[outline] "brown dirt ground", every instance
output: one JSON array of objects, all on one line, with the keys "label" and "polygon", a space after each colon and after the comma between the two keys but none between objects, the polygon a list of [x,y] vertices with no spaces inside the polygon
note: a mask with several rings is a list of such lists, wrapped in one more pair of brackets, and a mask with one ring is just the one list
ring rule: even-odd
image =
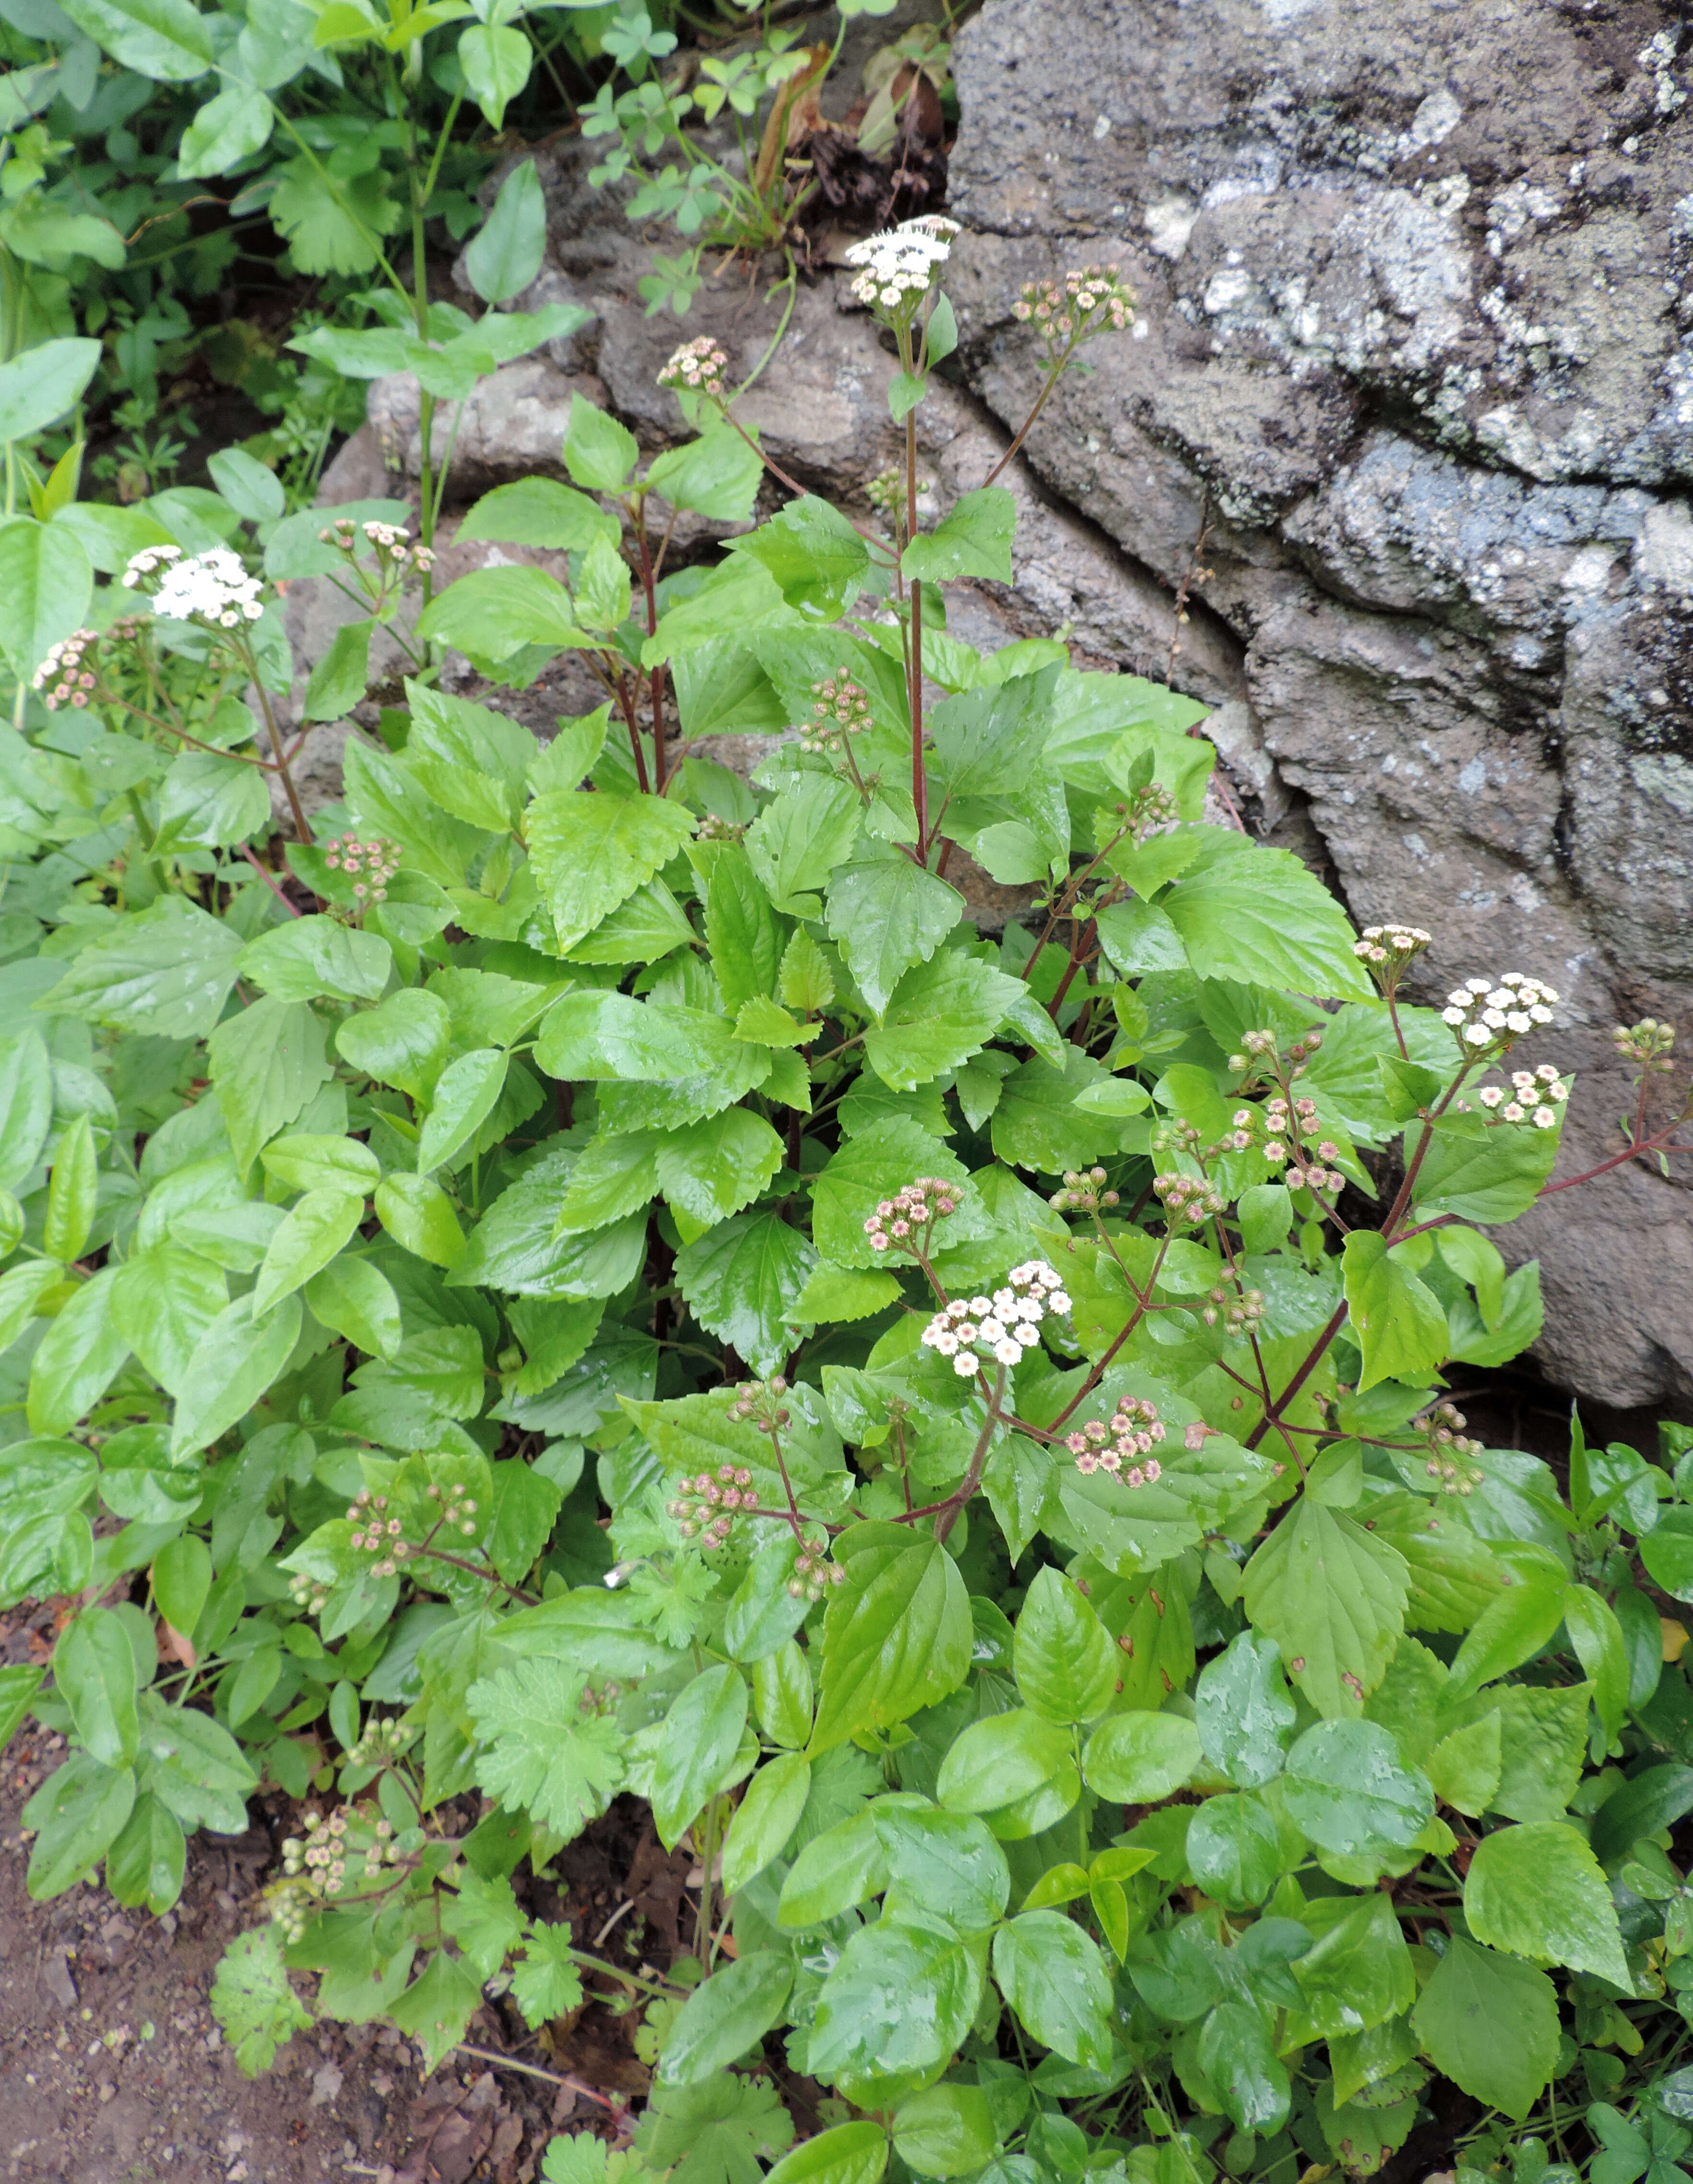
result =
[{"label": "brown dirt ground", "polygon": [[[41,2184],[320,2184],[320,2179],[371,2178],[378,2184],[531,2184],[557,2127],[621,2135],[631,2126],[558,2081],[565,2074],[602,2094],[638,2098],[649,2080],[632,2047],[639,2020],[595,2003],[536,2036],[498,1999],[484,2002],[466,2036],[479,2048],[529,2064],[536,2076],[460,2053],[426,2081],[416,2048],[391,2026],[321,2025],[292,2040],[267,2075],[253,2081],[240,2074],[209,2010],[208,1992],[226,1942],[263,1915],[259,1898],[293,1819],[284,1798],[256,1799],[245,1835],[192,1838],[183,1897],[164,1918],[118,1907],[102,1886],[86,1883],[51,1904],[27,1898],[21,1806],[64,1754],[64,1741],[27,1724],[0,1757],[0,2177]],[[587,1944],[627,1903],[607,1952],[666,1964],[673,1949],[688,1858],[661,1852],[636,1801],[626,1799],[555,1862],[555,1880],[529,1883],[530,1908],[550,1919],[569,1918]],[[42,1659],[52,1639],[51,1607],[0,1618],[0,1659]]]}]

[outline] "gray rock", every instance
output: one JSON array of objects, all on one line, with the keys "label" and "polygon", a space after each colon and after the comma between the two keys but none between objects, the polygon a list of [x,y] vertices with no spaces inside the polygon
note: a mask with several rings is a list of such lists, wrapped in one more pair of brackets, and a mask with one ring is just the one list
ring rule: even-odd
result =
[{"label": "gray rock", "polygon": [[[1039,387],[1031,348],[1008,312],[1017,283],[1093,258],[1118,261],[1141,293],[1139,323],[1094,348],[1095,376],[1067,380],[1026,443],[1030,468],[1061,510],[1082,512],[1166,587],[1189,565],[1204,504],[1217,515],[1197,594],[1242,653],[1243,709],[1184,661],[1188,687],[1222,697],[1216,738],[1242,786],[1273,761],[1278,794],[1300,796],[1355,916],[1411,917],[1435,933],[1427,993],[1478,968],[1542,970],[1567,994],[1570,1023],[1546,1048],[1582,1076],[1560,1172],[1575,1174],[1617,1150],[1614,1116],[1630,1101],[1606,1029],[1645,1013],[1693,1019],[1693,521],[1675,488],[1693,465],[1693,130],[1677,11],[1529,0],[1483,10],[1441,0],[1151,0],[1129,9],[1108,0],[989,0],[955,50],[964,123],[952,169],[951,209],[970,231],[954,256],[966,379],[1004,425],[1020,421]],[[1625,1167],[1500,1234],[1507,1252],[1540,1256],[1549,1316],[1540,1359],[1565,1385],[1618,1405],[1693,1398],[1693,1242],[1685,1180]]]}]

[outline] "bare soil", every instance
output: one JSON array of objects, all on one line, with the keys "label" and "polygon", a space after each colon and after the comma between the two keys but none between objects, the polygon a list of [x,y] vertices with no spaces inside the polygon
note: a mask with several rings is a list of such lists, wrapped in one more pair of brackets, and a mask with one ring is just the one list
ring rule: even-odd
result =
[{"label": "bare soil", "polygon": [[[639,2098],[649,2076],[632,2049],[639,2020],[596,2000],[537,2036],[498,1998],[483,2003],[466,2036],[498,2062],[460,2053],[426,2081],[418,2049],[391,2026],[321,2025],[289,2043],[267,2075],[253,2081],[240,2074],[209,2009],[208,1992],[226,1942],[265,1915],[261,1898],[293,1811],[280,1797],[254,1801],[253,1824],[241,1837],[193,1836],[181,1900],[163,1918],[119,1907],[99,1884],[85,1884],[51,1904],[29,1900],[20,1810],[34,1788],[64,1757],[64,1741],[27,1724],[0,1758],[0,2177],[43,2184],[317,2184],[324,2178],[372,2178],[379,2184],[533,2184],[545,2146],[559,2127],[625,2136],[631,2122],[602,2103]],[[627,1798],[555,1862],[551,1880],[530,1884],[532,1910],[569,1920],[586,1946],[621,1912],[606,1953],[666,1964],[675,1943],[688,1858],[661,1852],[642,1808]],[[0,1618],[0,1660],[43,1660],[52,1642],[52,1606]],[[560,2081],[567,2076],[603,2098],[598,2103]]]}]

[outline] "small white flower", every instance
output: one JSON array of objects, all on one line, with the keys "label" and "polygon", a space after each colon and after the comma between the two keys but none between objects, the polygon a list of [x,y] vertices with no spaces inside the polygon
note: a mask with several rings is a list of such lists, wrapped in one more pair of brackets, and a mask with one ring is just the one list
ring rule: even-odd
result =
[{"label": "small white flower", "polygon": [[1510,1011],[1506,1012],[1506,1024],[1508,1028],[1519,1035],[1528,1033],[1532,1028],[1532,1019],[1525,1011]]},{"label": "small white flower", "polygon": [[1502,1088],[1496,1086],[1489,1086],[1481,1089],[1478,1096],[1481,1104],[1490,1109],[1497,1107],[1505,1097]]},{"label": "small white flower", "polygon": [[1542,1004],[1536,1004],[1529,1010],[1527,1013],[1533,1022],[1544,1025],[1551,1023],[1554,1019],[1552,1010]]},{"label": "small white flower", "polygon": [[1473,978],[1466,981],[1467,989],[1473,994],[1479,995],[1485,994],[1489,990],[1490,983],[1487,978]]},{"label": "small white flower", "polygon": [[1481,1022],[1492,1030],[1501,1030],[1506,1028],[1506,1017],[1503,1011],[1490,1007],[1482,1011]]},{"label": "small white flower", "polygon": [[1513,1123],[1521,1121],[1523,1117],[1524,1109],[1514,1100],[1506,1104],[1501,1111],[1503,1118],[1506,1121]]},{"label": "small white flower", "polygon": [[1016,1365],[1021,1361],[1022,1347],[1014,1338],[1007,1337],[992,1344],[993,1354],[1000,1363],[1008,1367]]},{"label": "small white flower", "polygon": [[1534,1109],[1534,1121],[1535,1127],[1543,1128],[1554,1127],[1557,1120],[1556,1113],[1553,1109],[1543,1106]]},{"label": "small white flower", "polygon": [[1465,1042],[1475,1045],[1490,1044],[1492,1034],[1484,1024],[1473,1023],[1466,1027],[1462,1035]]},{"label": "small white flower", "polygon": [[1462,1024],[1466,1019],[1466,1011],[1462,1008],[1453,1005],[1442,1011],[1442,1020],[1447,1024],[1455,1028]]},{"label": "small white flower", "polygon": [[1053,1313],[1066,1316],[1072,1310],[1072,1302],[1066,1293],[1061,1290],[1050,1293],[1049,1303]]},{"label": "small white flower", "polygon": [[972,1377],[977,1370],[977,1361],[972,1354],[961,1352],[954,1358],[954,1371],[961,1377]]}]

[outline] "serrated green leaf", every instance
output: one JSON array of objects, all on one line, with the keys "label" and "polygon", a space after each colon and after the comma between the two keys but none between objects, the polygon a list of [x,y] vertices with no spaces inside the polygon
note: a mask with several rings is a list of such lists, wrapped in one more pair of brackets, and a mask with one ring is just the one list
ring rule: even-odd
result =
[{"label": "serrated green leaf", "polygon": [[1289,1675],[1318,1712],[1331,1717],[1361,1713],[1365,1697],[1380,1682],[1403,1628],[1408,1577],[1403,1557],[1351,1518],[1304,1498],[1255,1552],[1244,1574],[1246,1611],[1255,1626],[1275,1640]]}]

